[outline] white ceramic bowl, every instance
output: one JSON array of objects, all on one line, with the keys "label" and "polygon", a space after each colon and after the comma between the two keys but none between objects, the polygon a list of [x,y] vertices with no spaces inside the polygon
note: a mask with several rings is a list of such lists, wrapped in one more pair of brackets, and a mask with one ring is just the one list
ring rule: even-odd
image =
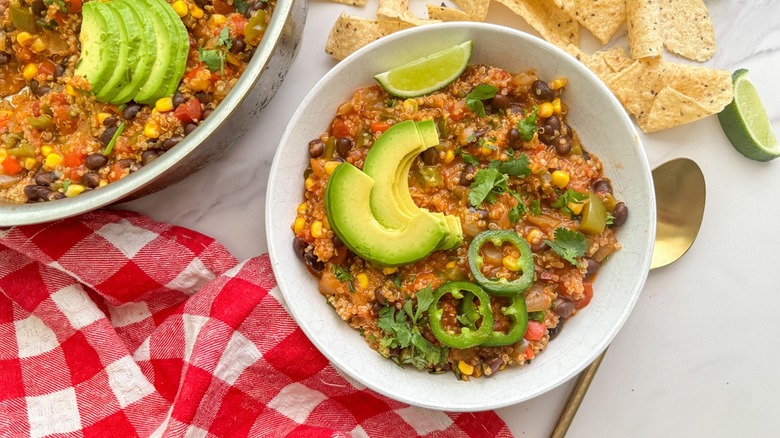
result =
[{"label": "white ceramic bowl", "polygon": [[[655,232],[655,201],[649,165],[634,126],[618,102],[596,76],[563,51],[535,37],[504,27],[480,23],[447,23],[418,27],[394,34],[366,47],[339,63],[310,92],[292,118],[280,142],[271,171],[266,208],[267,237],[274,272],[291,314],[317,348],[338,368],[365,386],[394,399],[418,406],[451,411],[479,411],[511,405],[540,395],[573,377],[604,350],[626,320],[647,277]],[[594,285],[594,297],[589,306],[568,321],[561,332],[531,364],[467,382],[459,381],[450,373],[432,375],[410,367],[402,368],[370,349],[362,337],[342,320],[318,292],[316,280],[293,250],[290,227],[296,216],[296,208],[303,198],[303,173],[308,163],[308,143],[326,129],[339,104],[347,100],[357,88],[372,85],[374,74],[470,39],[474,41],[472,63],[491,64],[516,73],[535,68],[541,78],[567,77],[569,82],[564,97],[569,106],[569,122],[579,134],[585,147],[603,160],[605,174],[611,179],[616,197],[626,202],[630,210],[629,220],[620,228],[618,236],[623,248],[604,265]]]}]

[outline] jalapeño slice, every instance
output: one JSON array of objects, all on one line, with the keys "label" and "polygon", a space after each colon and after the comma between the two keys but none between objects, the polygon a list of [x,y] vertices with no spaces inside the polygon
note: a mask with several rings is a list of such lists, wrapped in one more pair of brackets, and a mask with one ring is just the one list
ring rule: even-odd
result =
[{"label": "jalape\u00f1o slice", "polygon": [[[463,349],[473,347],[481,344],[488,339],[493,329],[493,316],[490,304],[490,297],[479,287],[469,282],[450,282],[439,287],[434,294],[434,299],[429,309],[429,318],[431,329],[435,337],[443,344],[453,348]],[[461,325],[459,334],[445,328],[442,320],[444,312],[439,303],[442,297],[448,293],[454,298],[461,301],[461,307],[466,303],[471,303],[471,309],[470,314],[457,315]],[[474,306],[474,300],[475,296],[479,301],[479,306]],[[480,317],[482,321],[480,327],[475,326]]]},{"label": "jalape\u00f1o slice", "polygon": [[[520,294],[509,298],[509,305],[501,307],[501,312],[510,320],[511,324],[506,332],[493,330],[487,340],[483,342],[480,346],[487,347],[504,346],[513,344],[520,341],[524,337],[528,322],[528,317],[524,295]],[[469,301],[463,301],[462,313],[468,317],[476,315],[476,308],[474,307],[473,300]]]},{"label": "jalape\u00f1o slice", "polygon": [[[511,297],[520,294],[530,287],[534,278],[534,268],[532,252],[527,242],[513,230],[489,230],[479,233],[471,242],[468,253],[469,264],[472,274],[479,285],[494,295]],[[505,278],[488,279],[482,272],[484,260],[479,251],[486,243],[491,243],[497,248],[501,248],[502,244],[509,243],[515,246],[520,253],[517,263],[519,278],[511,281]]]}]

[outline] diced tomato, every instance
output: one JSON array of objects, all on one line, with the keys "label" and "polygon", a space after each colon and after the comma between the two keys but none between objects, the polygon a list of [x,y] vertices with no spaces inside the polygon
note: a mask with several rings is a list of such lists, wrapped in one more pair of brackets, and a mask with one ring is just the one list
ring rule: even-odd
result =
[{"label": "diced tomato", "polygon": [[533,341],[540,340],[546,332],[546,326],[543,324],[532,320],[528,322],[526,331],[524,337],[526,340]]},{"label": "diced tomato", "polygon": [[192,79],[197,76],[198,73],[204,68],[205,68],[205,64],[201,62],[201,64],[191,70],[185,74],[185,78],[190,79]]},{"label": "diced tomato", "polygon": [[222,15],[227,15],[235,11],[235,8],[222,0],[213,0],[212,5],[215,12]]},{"label": "diced tomato", "polygon": [[384,132],[390,128],[391,126],[389,123],[385,122],[373,122],[369,125],[372,133],[380,132]]},{"label": "diced tomato", "polygon": [[83,4],[82,0],[64,0],[67,4],[67,9],[69,13],[77,13],[81,11],[82,9]]},{"label": "diced tomato", "polygon": [[9,156],[5,158],[2,162],[2,167],[6,175],[16,175],[22,171],[22,167],[15,158]]},{"label": "diced tomato", "polygon": [[56,66],[54,63],[47,59],[42,62],[38,67],[38,75],[41,75],[45,77],[51,75],[55,72]]},{"label": "diced tomato", "polygon": [[74,168],[79,166],[83,163],[85,158],[84,154],[80,151],[72,151],[64,155],[63,164],[64,166]]},{"label": "diced tomato", "polygon": [[65,22],[67,18],[66,14],[60,11],[57,12],[52,16],[59,26],[62,26]]},{"label": "diced tomato", "polygon": [[180,105],[175,109],[174,114],[181,122],[185,124],[191,122],[195,120],[200,120],[202,116],[202,110],[200,101],[196,98],[193,98],[188,101]]},{"label": "diced tomato", "polygon": [[347,137],[351,135],[350,128],[347,124],[343,119],[337,119],[333,124],[332,129],[332,133],[334,137],[338,138]]},{"label": "diced tomato", "polygon": [[233,24],[233,28],[236,36],[243,36],[245,32],[245,28],[248,20],[241,14],[235,13],[237,14],[231,14],[230,19]]},{"label": "diced tomato", "polygon": [[531,360],[535,357],[535,353],[533,348],[529,343],[526,348],[524,354],[526,360]]},{"label": "diced tomato", "polygon": [[578,310],[583,308],[587,306],[590,302],[593,296],[593,292],[592,283],[588,282],[583,283],[584,289],[584,296],[580,299],[575,302],[575,306]]},{"label": "diced tomato", "polygon": [[0,115],[0,129],[4,129],[9,124],[10,120],[10,115]]},{"label": "diced tomato", "polygon": [[467,106],[466,106],[465,102],[461,101],[457,101],[451,106],[450,111],[450,118],[455,122],[460,121],[466,114],[468,110]]}]

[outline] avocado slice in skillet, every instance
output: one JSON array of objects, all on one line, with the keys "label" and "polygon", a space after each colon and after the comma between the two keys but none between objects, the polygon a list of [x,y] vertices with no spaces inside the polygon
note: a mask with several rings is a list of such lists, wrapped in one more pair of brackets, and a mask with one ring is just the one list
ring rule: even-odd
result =
[{"label": "avocado slice in skillet", "polygon": [[117,0],[107,4],[114,15],[116,20],[121,42],[118,48],[118,55],[117,62],[111,77],[101,89],[92,89],[97,100],[103,102],[109,102],[132,81],[133,70],[141,58],[141,49],[143,35],[141,25],[128,5]]},{"label": "avocado slice in skillet", "polygon": [[146,15],[151,21],[156,31],[156,53],[148,79],[134,97],[135,101],[142,104],[154,104],[158,99],[172,95],[177,88],[185,69],[189,47],[189,39],[187,31],[183,23],[170,5],[163,0],[133,0],[139,9],[145,10]]},{"label": "avocado slice in skillet", "polygon": [[138,50],[138,57],[135,64],[130,64],[126,73],[130,79],[114,96],[110,97],[110,103],[121,104],[132,100],[148,79],[157,53],[157,38],[155,28],[151,21],[146,10],[135,1],[121,0],[115,0],[111,3],[116,6],[125,21],[128,28],[132,27],[131,21],[135,22],[139,31],[140,43]]},{"label": "avocado slice in skillet", "polygon": [[85,3],[82,10],[82,27],[80,35],[81,55],[75,70],[76,75],[85,77],[90,84],[93,90],[101,90],[111,78],[118,61],[120,41],[121,36],[117,19],[107,4],[97,1]]}]

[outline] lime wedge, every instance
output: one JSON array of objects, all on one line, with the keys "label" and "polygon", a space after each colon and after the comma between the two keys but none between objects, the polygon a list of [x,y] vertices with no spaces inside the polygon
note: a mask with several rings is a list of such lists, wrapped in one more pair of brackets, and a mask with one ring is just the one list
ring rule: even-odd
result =
[{"label": "lime wedge", "polygon": [[740,69],[733,73],[732,77],[734,88],[734,100],[721,111],[718,116],[722,129],[736,150],[748,158],[759,161],[768,161],[780,157],[780,146],[770,124],[769,119],[754,86],[747,78],[748,70]]},{"label": "lime wedge", "polygon": [[413,61],[374,76],[378,83],[389,93],[395,96],[404,98],[420,96],[441,89],[459,77],[467,66],[472,52],[472,44],[470,40],[463,43]]}]

